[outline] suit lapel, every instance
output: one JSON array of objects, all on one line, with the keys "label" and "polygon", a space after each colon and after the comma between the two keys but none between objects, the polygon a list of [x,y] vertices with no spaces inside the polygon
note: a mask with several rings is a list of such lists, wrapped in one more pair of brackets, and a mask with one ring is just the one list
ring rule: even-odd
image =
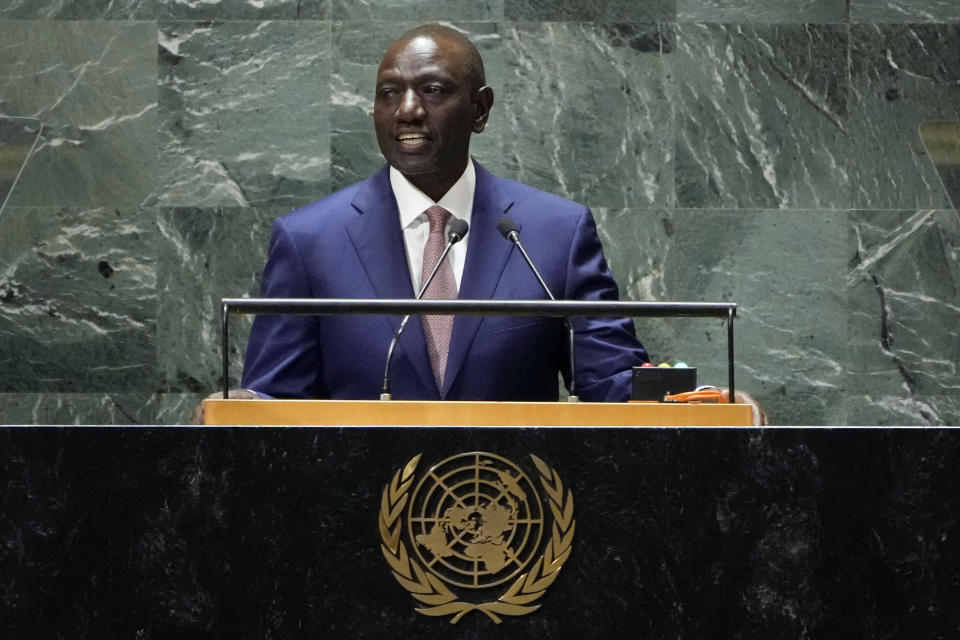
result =
[{"label": "suit lapel", "polygon": [[[468,248],[459,295],[459,299],[490,300],[502,274],[513,245],[502,237],[497,227],[499,220],[514,202],[499,188],[498,179],[475,162],[477,175]],[[482,320],[482,316],[461,316],[455,317],[441,397],[445,397],[461,368]]]},{"label": "suit lapel", "polygon": [[[377,298],[382,299],[411,299],[415,296],[410,279],[398,210],[389,181],[389,170],[387,165],[358,190],[352,204],[359,214],[346,225],[347,231]],[[415,369],[425,388],[436,391],[436,384],[431,370],[422,328],[417,318],[411,318],[401,337],[398,352],[395,357],[405,355]],[[401,318],[394,316],[384,316],[392,334],[396,331]]]},{"label": "suit lapel", "polygon": [[386,170],[381,170],[359,189],[352,203],[360,214],[347,223],[346,229],[375,293],[378,298],[405,298],[413,296],[405,255],[403,240],[396,203],[389,185],[389,175]]}]

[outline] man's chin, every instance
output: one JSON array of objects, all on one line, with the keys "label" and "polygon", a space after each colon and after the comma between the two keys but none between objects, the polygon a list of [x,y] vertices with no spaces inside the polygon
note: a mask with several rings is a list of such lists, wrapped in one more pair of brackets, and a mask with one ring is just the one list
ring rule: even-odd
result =
[{"label": "man's chin", "polygon": [[409,158],[403,159],[399,159],[395,157],[388,162],[403,175],[409,179],[419,176],[427,176],[437,173],[437,168],[433,163],[425,161],[413,161]]}]

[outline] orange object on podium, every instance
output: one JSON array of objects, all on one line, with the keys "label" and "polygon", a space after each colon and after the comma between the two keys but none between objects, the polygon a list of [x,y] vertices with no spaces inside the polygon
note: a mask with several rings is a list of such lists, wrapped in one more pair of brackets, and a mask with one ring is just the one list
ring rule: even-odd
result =
[{"label": "orange object on podium", "polygon": [[269,426],[274,425],[305,426],[645,426],[748,426],[752,424],[751,406],[746,404],[674,403],[640,402],[614,403],[419,401],[309,400],[255,400],[209,399],[205,401],[205,425]]}]

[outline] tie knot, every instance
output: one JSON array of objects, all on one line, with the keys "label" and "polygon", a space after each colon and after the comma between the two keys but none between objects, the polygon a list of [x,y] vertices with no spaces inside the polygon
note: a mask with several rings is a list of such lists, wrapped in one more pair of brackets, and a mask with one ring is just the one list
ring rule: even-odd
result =
[{"label": "tie knot", "polygon": [[444,208],[439,206],[431,206],[425,212],[428,218],[431,233],[439,231],[442,234],[446,226],[447,221],[450,216],[450,212]]}]

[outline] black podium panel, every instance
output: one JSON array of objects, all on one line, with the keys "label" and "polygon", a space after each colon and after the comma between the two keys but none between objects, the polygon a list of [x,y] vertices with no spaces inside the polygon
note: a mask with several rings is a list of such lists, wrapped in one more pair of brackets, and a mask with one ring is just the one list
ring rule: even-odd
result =
[{"label": "black podium panel", "polygon": [[[948,429],[885,429],[283,428],[23,428],[0,428],[0,624],[3,638],[689,638],[949,638],[960,634],[960,481],[957,431]],[[511,460],[536,479],[533,453],[562,479],[576,527],[569,559],[529,615],[502,616],[502,624],[475,610],[451,625],[451,616],[428,617],[414,611],[420,605],[394,577],[381,549],[380,517],[384,487],[409,460],[422,453],[416,473],[452,456],[477,450]],[[497,599],[510,582],[479,598]]]}]

